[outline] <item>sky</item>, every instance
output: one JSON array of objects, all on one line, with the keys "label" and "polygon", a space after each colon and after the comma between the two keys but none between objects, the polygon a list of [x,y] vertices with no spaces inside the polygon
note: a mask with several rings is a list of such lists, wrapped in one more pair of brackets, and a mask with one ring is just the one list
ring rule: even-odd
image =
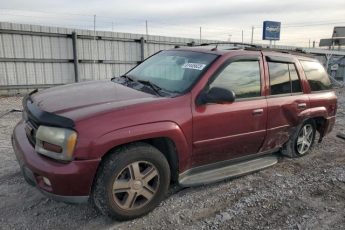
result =
[{"label": "sky", "polygon": [[275,43],[279,45],[289,45],[307,47],[315,41],[317,46],[320,39],[331,37],[334,26],[345,26],[345,0],[316,0],[312,1],[292,0],[212,0],[124,0],[54,0],[0,0],[0,21],[74,28],[94,30],[94,15],[96,15],[96,30],[137,33],[146,34],[145,22],[147,21],[148,33],[154,35],[195,38],[199,39],[201,26],[201,37],[205,39],[241,42],[243,33],[243,42],[251,42],[252,27],[254,27],[254,42],[265,44],[269,41],[262,41],[262,24],[264,20],[278,21],[282,22],[281,31],[281,40]]}]

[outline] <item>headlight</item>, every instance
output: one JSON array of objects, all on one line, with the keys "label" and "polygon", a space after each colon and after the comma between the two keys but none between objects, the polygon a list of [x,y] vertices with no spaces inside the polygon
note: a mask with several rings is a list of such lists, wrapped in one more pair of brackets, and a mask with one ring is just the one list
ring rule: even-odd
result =
[{"label": "headlight", "polygon": [[22,117],[24,121],[27,121],[28,119],[28,115],[26,111],[25,112],[25,108],[22,113]]},{"label": "headlight", "polygon": [[73,156],[74,149],[77,141],[77,133],[74,131],[69,129],[53,127],[43,126],[39,126],[39,127],[36,133],[36,143],[35,148],[36,152],[49,157],[59,160],[68,161],[72,160]]}]

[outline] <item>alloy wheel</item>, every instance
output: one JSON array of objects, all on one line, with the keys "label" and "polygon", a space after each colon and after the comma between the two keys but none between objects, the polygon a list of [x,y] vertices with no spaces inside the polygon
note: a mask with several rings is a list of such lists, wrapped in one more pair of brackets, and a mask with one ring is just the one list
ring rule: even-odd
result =
[{"label": "alloy wheel", "polygon": [[303,126],[299,133],[297,140],[297,150],[300,155],[305,155],[303,154],[307,153],[311,146],[313,141],[314,130],[312,125],[311,124],[307,124]]},{"label": "alloy wheel", "polygon": [[127,210],[131,210],[140,208],[144,206],[149,202],[150,202],[157,192],[159,185],[159,173],[156,167],[152,164],[148,162],[144,161],[136,161],[126,166],[116,177],[113,184],[113,198],[116,204],[122,209]]}]

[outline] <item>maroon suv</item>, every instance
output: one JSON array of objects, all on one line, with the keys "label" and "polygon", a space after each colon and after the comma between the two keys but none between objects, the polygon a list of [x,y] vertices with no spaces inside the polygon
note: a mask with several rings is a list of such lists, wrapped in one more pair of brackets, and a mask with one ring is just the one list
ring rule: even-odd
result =
[{"label": "maroon suv", "polygon": [[125,75],[104,81],[93,81],[67,85],[31,93],[23,99],[23,118],[13,130],[13,147],[26,180],[48,196],[61,201],[79,203],[91,200],[102,213],[121,220],[136,218],[149,212],[166,196],[169,185],[174,182],[183,187],[200,185],[251,172],[273,165],[277,162],[276,151],[291,157],[299,157],[308,153],[313,144],[317,130],[320,135],[319,142],[333,128],[337,106],[337,100],[326,72],[318,61],[308,57],[255,48],[227,49],[210,46],[202,48],[179,48],[159,52],[131,70]]}]

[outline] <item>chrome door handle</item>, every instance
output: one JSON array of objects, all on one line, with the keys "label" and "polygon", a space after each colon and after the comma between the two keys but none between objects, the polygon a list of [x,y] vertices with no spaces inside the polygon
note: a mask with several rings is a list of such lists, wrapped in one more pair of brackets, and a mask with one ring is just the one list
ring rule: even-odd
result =
[{"label": "chrome door handle", "polygon": [[259,115],[263,114],[263,109],[256,109],[252,111],[252,114],[255,115]]},{"label": "chrome door handle", "polygon": [[300,103],[297,105],[298,109],[305,109],[307,107],[306,103]]}]

